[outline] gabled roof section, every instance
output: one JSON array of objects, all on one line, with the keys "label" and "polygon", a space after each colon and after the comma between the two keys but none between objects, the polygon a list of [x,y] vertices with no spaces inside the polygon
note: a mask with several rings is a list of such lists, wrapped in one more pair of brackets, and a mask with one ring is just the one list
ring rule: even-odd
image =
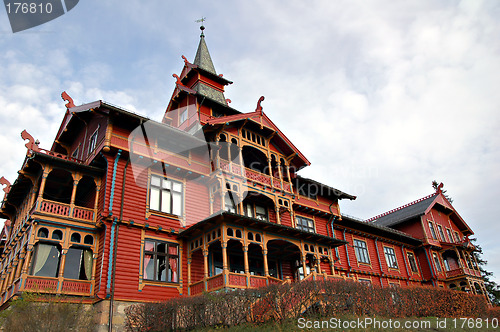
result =
[{"label": "gabled roof section", "polygon": [[460,230],[466,235],[473,234],[471,229],[454,208],[439,189],[438,192],[412,202],[402,206],[366,220],[367,222],[371,222],[388,227],[392,227],[414,218],[422,216],[430,212],[432,208],[443,211],[446,213],[450,213],[450,217]]},{"label": "gabled roof section", "polygon": [[375,223],[364,221],[355,217],[349,216],[342,213],[342,218],[334,223],[345,227],[371,234],[376,236],[380,236],[415,246],[422,244],[422,241],[413,237],[406,233]]},{"label": "gabled roof section", "polygon": [[204,34],[202,33],[200,37],[200,40],[195,58],[193,64],[197,65],[198,67],[215,75],[217,76],[216,71],[214,66],[205,41]]},{"label": "gabled roof section", "polygon": [[301,159],[305,166],[309,166],[310,162],[308,160],[293,144],[281,131],[262,110],[257,110],[253,112],[237,114],[233,115],[214,118],[207,120],[206,125],[221,125],[239,121],[251,121],[262,127],[265,127],[276,133],[275,137],[277,136],[281,140],[295,153],[297,157]]},{"label": "gabled roof section", "polygon": [[390,227],[408,220],[425,214],[427,210],[433,202],[437,194],[430,195],[384,213],[366,220],[368,222],[373,222],[380,225]]}]

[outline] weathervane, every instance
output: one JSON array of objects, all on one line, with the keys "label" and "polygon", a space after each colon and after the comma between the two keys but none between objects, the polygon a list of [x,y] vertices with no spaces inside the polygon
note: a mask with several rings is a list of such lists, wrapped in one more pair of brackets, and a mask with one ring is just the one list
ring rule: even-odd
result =
[{"label": "weathervane", "polygon": [[202,18],[195,21],[197,23],[201,23],[200,30],[202,31],[201,36],[202,37],[204,37],[204,35],[203,31],[205,28],[203,24],[204,21],[206,21],[206,17],[202,17]]}]

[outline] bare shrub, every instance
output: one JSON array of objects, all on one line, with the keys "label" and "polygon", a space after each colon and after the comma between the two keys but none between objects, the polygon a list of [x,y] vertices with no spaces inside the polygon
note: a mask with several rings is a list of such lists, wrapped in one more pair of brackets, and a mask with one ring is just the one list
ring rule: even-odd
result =
[{"label": "bare shrub", "polygon": [[80,303],[70,303],[67,298],[43,298],[36,294],[29,294],[23,294],[23,297],[13,301],[8,309],[4,310],[0,315],[0,320],[3,330],[11,332],[36,331],[46,332],[81,331],[94,331],[96,328],[96,323],[94,319],[94,313],[93,309]]}]

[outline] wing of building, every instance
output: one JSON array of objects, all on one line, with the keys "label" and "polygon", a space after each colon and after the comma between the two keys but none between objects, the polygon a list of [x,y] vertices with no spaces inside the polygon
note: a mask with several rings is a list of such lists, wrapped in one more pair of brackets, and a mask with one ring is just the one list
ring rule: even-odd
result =
[{"label": "wing of building", "polygon": [[3,307],[22,292],[64,294],[89,304],[150,302],[226,289],[258,287],[271,284],[309,279],[347,279],[385,286],[431,285],[481,293],[485,291],[478,267],[470,253],[475,249],[466,239],[473,232],[440,192],[366,221],[341,215],[339,203],[344,199],[353,200],[357,197],[297,174],[311,163],[264,112],[261,98],[254,109],[241,112],[229,106],[223,90],[232,82],[216,73],[203,34],[193,63],[186,59],[163,118],[158,122],[100,100],[77,106],[69,100],[64,118],[50,150],[45,150],[25,131],[27,155],[12,186],[6,179],[0,217],[7,219],[1,237],[1,303]]}]

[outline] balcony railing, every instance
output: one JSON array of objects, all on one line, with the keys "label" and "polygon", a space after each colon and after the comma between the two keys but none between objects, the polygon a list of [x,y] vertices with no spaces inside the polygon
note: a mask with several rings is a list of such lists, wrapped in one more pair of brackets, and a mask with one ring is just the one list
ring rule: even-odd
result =
[{"label": "balcony railing", "polygon": [[[241,165],[237,164],[230,163],[226,161],[221,159],[220,162],[220,167],[223,171],[239,176],[244,176],[248,180],[252,182],[257,182],[268,187],[289,192],[291,192],[291,187],[289,182],[283,181],[283,188],[282,188],[280,179],[267,174],[262,173],[245,167],[242,168]],[[242,169],[243,169],[244,174],[242,174]]]},{"label": "balcony railing", "polygon": [[20,290],[36,292],[41,293],[53,293],[71,295],[90,296],[92,293],[92,282],[85,280],[73,280],[63,279],[61,283],[59,278],[40,277],[32,276],[28,276],[25,283],[24,288],[21,286]]},{"label": "balcony railing", "polygon": [[69,204],[58,202],[53,201],[45,199],[39,199],[35,207],[36,207],[35,211],[54,215],[73,218],[81,220],[90,221],[95,221],[95,213],[94,209],[77,206],[73,206]]},{"label": "balcony railing", "polygon": [[[197,295],[202,293],[205,291],[209,292],[218,290],[226,287],[231,288],[257,288],[273,284],[279,284],[291,282],[290,278],[283,280],[269,276],[265,276],[249,275],[247,281],[247,275],[245,274],[229,272],[226,279],[223,273],[192,283],[189,285],[190,295]],[[352,279],[338,275],[328,275],[325,273],[316,273],[314,271],[302,280],[346,280]],[[205,289],[205,283],[207,287]]]},{"label": "balcony railing", "polygon": [[459,269],[455,269],[448,271],[446,271],[446,276],[447,278],[451,278],[459,276],[466,275],[478,277],[481,277],[481,272],[473,269],[467,268],[457,268]]}]

